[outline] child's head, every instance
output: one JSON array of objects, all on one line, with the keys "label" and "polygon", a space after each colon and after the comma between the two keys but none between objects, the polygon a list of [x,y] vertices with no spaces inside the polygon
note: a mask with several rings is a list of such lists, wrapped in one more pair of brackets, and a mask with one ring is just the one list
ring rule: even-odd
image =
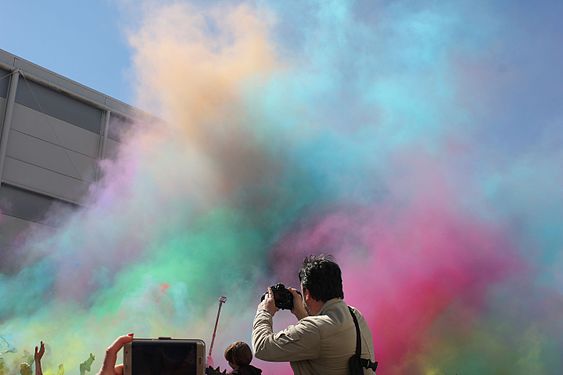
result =
[{"label": "child's head", "polygon": [[224,355],[230,366],[234,369],[238,368],[242,366],[250,364],[252,357],[252,353],[250,347],[246,343],[241,341],[237,341],[229,345],[225,350]]}]

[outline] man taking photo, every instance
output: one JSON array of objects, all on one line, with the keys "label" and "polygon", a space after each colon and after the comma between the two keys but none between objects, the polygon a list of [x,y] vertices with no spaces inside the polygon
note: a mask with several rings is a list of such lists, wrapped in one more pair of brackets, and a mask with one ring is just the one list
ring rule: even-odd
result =
[{"label": "man taking photo", "polygon": [[358,310],[348,307],[344,300],[340,267],[328,256],[321,255],[306,257],[299,272],[301,295],[294,288],[288,288],[293,296],[293,307],[291,311],[299,321],[276,334],[272,331],[272,318],[278,310],[270,287],[264,299],[259,305],[253,324],[252,341],[256,358],[267,361],[278,362],[289,361],[295,375],[350,375],[349,360],[356,353],[357,343],[357,331],[351,312],[356,317],[360,334],[361,358],[368,360],[363,362],[373,367],[363,369],[363,375],[373,375],[375,366],[373,345],[371,332],[365,320]]}]

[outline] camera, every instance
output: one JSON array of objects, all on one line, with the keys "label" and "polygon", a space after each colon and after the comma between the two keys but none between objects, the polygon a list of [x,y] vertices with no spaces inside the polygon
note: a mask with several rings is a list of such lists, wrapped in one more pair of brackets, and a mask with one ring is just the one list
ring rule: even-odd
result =
[{"label": "camera", "polygon": [[[293,296],[291,292],[286,288],[284,284],[278,283],[270,287],[271,288],[275,302],[276,308],[283,309],[292,310],[294,306],[293,301]],[[264,293],[261,298],[262,302],[268,293]],[[301,294],[299,291],[296,293]]]},{"label": "camera", "polygon": [[204,375],[205,367],[205,344],[202,340],[196,339],[182,339],[160,338],[158,339],[135,339],[130,343],[126,344],[124,348],[124,375],[173,375],[177,374],[194,375]]}]

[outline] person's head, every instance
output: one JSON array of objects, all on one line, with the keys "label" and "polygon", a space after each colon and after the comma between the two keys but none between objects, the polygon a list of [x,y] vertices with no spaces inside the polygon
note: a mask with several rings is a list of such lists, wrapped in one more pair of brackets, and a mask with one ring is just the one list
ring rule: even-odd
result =
[{"label": "person's head", "polygon": [[32,370],[30,365],[26,363],[21,363],[20,366],[20,374],[23,375],[30,375],[32,374]]},{"label": "person's head", "polygon": [[299,272],[299,278],[304,296],[307,294],[314,300],[323,303],[333,298],[344,298],[342,283],[341,270],[337,263],[333,260],[331,256],[325,255],[312,256],[312,255],[305,258],[302,266]]},{"label": "person's head", "polygon": [[224,356],[227,361],[228,361],[230,366],[234,369],[236,369],[242,366],[249,365],[252,360],[252,352],[248,344],[242,341],[238,341],[231,344],[225,349]]}]

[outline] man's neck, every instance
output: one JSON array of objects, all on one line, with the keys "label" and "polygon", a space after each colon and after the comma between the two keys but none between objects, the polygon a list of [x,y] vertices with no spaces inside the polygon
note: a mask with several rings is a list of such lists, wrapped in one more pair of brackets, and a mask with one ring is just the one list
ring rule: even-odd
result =
[{"label": "man's neck", "polygon": [[313,316],[318,315],[322,310],[325,304],[325,302],[321,301],[312,301],[314,302],[310,303],[309,310],[309,314]]}]

